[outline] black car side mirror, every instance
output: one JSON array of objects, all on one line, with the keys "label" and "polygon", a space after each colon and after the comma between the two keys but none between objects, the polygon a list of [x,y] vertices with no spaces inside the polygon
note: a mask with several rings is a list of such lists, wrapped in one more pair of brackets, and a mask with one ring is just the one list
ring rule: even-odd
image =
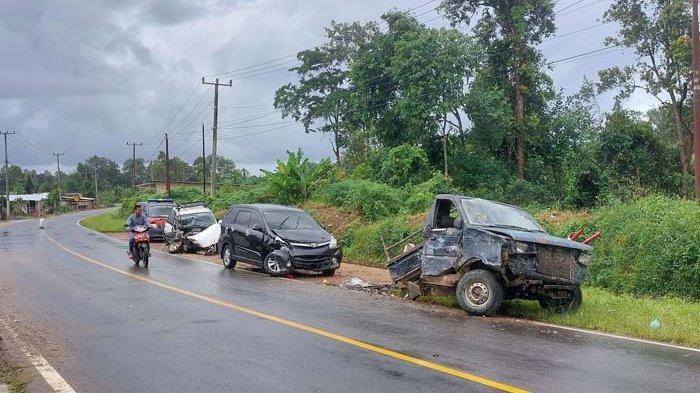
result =
[{"label": "black car side mirror", "polygon": [[254,225],[250,228],[257,231],[262,231],[262,227],[259,225]]}]

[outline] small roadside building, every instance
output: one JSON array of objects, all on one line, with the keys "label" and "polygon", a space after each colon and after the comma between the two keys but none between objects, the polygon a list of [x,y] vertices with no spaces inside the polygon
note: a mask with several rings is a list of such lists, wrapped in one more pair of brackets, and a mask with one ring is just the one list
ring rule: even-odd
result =
[{"label": "small roadside building", "polygon": [[34,194],[10,194],[9,198],[13,215],[37,217],[44,216],[48,213],[48,205],[47,201],[50,193],[36,193]]}]

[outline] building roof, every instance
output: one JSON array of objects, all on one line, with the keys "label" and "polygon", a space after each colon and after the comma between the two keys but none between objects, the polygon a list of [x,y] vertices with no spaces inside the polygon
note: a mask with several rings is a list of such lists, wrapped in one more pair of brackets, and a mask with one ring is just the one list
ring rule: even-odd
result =
[{"label": "building roof", "polygon": [[33,194],[10,194],[9,199],[12,202],[19,200],[26,201],[40,201],[47,200],[49,195],[49,193],[37,193]]}]

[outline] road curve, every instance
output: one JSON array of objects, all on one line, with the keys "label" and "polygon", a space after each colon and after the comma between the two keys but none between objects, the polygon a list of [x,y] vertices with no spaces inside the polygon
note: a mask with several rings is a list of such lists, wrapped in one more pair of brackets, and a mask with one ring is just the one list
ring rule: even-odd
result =
[{"label": "road curve", "polygon": [[43,334],[36,341],[50,341],[61,347],[53,366],[77,392],[309,392],[471,392],[490,391],[595,392],[696,391],[700,372],[700,353],[601,336],[463,315],[436,313],[423,305],[327,286],[267,277],[253,272],[232,270],[154,252],[149,269],[134,268],[125,255],[125,246],[80,227],[75,223],[89,212],[48,219],[42,232],[35,222],[20,222],[0,227],[0,303],[19,314]]}]

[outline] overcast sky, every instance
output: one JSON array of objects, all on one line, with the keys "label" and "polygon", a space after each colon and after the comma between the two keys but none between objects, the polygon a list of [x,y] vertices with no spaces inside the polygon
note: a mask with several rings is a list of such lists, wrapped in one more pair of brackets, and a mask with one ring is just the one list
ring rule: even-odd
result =
[{"label": "overcast sky", "polygon": [[[373,20],[391,8],[406,10],[424,4],[427,0],[388,1],[384,0],[221,0],[197,1],[175,0],[84,0],[7,0],[0,2],[0,129],[14,130],[19,134],[10,138],[10,162],[26,167],[55,170],[53,151],[65,152],[62,163],[67,169],[95,153],[122,162],[132,155],[126,141],[143,142],[136,155],[150,160],[161,146],[163,130],[173,134],[170,153],[192,161],[202,150],[197,140],[202,121],[211,128],[213,91],[200,84],[201,77],[223,73],[286,56],[323,41],[323,28],[331,21]],[[220,153],[255,173],[261,168],[269,168],[289,150],[301,148],[314,159],[332,156],[327,136],[306,133],[296,124],[286,124],[271,106],[275,89],[294,78],[284,68],[292,66],[293,56],[221,77],[234,79],[232,87],[221,88],[219,125],[232,125],[221,130]],[[588,30],[548,41],[540,46],[547,59],[555,60],[603,47],[603,37],[615,33],[615,25],[596,26],[610,1],[560,0],[556,7],[558,36],[595,25]],[[618,50],[574,61],[557,63],[551,72],[557,87],[568,93],[577,91],[585,74],[594,79],[598,69],[632,62],[632,52]],[[446,24],[433,9],[437,1],[412,11],[417,18],[433,28]],[[626,104],[637,109],[648,107],[653,101],[639,93]],[[598,98],[603,111],[611,106],[610,94]],[[245,123],[232,123],[258,117]]]}]

